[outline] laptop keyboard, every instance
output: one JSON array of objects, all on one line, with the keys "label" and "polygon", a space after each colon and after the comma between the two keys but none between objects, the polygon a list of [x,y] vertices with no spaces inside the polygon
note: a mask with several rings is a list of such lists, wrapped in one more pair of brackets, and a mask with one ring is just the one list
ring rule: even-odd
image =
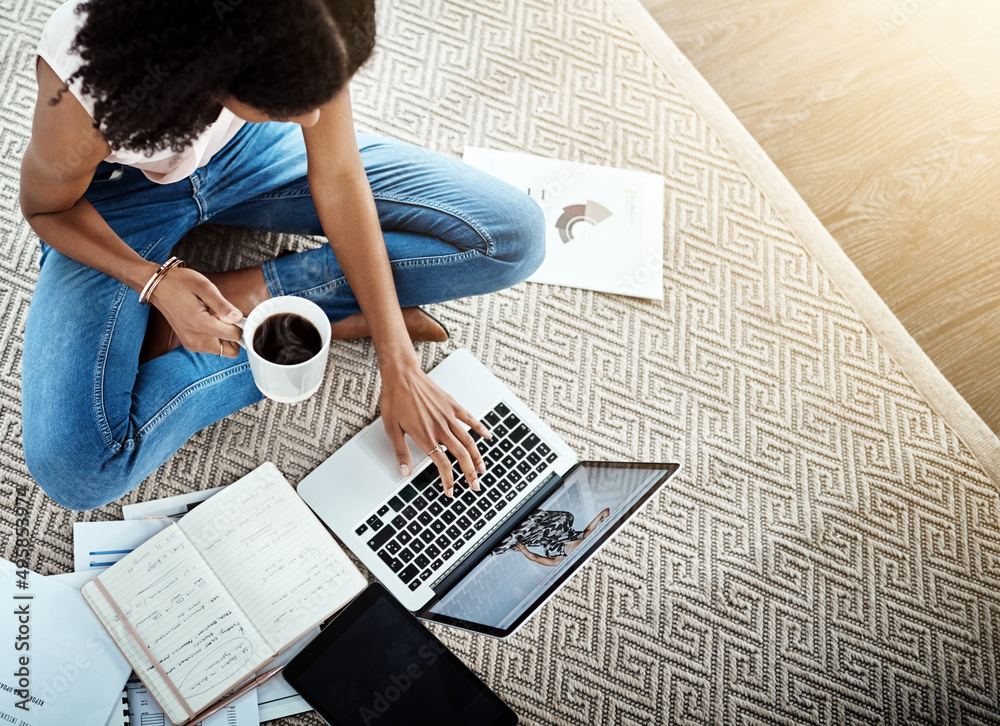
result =
[{"label": "laptop keyboard", "polygon": [[451,452],[447,452],[453,471],[455,486],[453,499],[444,496],[438,469],[433,463],[403,485],[368,517],[357,524],[355,531],[359,537],[368,537],[367,544],[412,591],[430,580],[435,573],[450,565],[455,556],[549,468],[558,455],[501,401],[480,418],[494,435],[487,441],[473,430],[469,431],[485,463],[487,472],[479,477],[480,491],[474,492],[469,488],[459,465]]}]

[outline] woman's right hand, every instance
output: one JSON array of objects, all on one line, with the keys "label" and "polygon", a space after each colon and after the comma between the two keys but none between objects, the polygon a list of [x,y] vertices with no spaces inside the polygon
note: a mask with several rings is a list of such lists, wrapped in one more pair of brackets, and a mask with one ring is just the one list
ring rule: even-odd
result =
[{"label": "woman's right hand", "polygon": [[207,353],[232,358],[238,357],[240,350],[238,343],[242,332],[235,324],[243,319],[242,312],[224,298],[216,286],[206,277],[197,271],[183,267],[175,267],[166,273],[154,289],[150,300],[164,316],[184,347],[193,352]]}]

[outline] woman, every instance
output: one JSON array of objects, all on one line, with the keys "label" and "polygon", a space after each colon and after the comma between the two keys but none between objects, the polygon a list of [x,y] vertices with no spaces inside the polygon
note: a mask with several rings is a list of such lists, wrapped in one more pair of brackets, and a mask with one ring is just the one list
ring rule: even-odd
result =
[{"label": "woman", "polygon": [[[610,508],[605,508],[593,519],[583,531],[573,530],[574,515],[569,511],[541,510],[535,511],[523,522],[499,545],[493,551],[493,555],[498,555],[508,551],[517,551],[530,561],[552,568],[560,563],[568,556],[588,537],[594,532],[598,525],[610,516]],[[528,545],[540,548],[544,554],[540,555],[528,549]]]},{"label": "woman", "polygon": [[[416,306],[502,289],[523,280],[540,264],[544,252],[542,212],[527,196],[456,161],[396,141],[353,133],[349,80],[373,50],[375,32],[372,0],[71,0],[53,13],[40,40],[36,72],[39,86],[32,135],[22,161],[20,209],[42,241],[41,270],[27,319],[22,366],[23,442],[28,469],[53,500],[71,509],[93,509],[124,495],[164,462],[196,431],[260,399],[241,348],[237,323],[260,300],[283,293],[308,297],[327,311],[335,338],[372,337],[383,382],[381,413],[404,475],[411,465],[404,432],[436,461],[449,494],[453,484],[446,450],[455,455],[471,484],[485,468],[466,426],[486,436],[487,430],[421,371],[410,339],[444,340],[446,331]],[[280,254],[260,265],[210,276],[182,266],[163,268],[174,245],[188,230],[204,222],[326,237],[330,244],[298,254]]]}]

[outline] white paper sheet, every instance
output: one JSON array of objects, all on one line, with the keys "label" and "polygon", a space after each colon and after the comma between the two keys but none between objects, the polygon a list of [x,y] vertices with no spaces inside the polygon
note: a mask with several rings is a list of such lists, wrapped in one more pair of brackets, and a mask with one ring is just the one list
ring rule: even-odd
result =
[{"label": "white paper sheet", "polygon": [[[105,726],[115,706],[120,706],[120,697],[131,668],[77,590],[53,579],[28,572],[27,578],[20,577],[13,563],[0,559],[0,595],[10,606],[0,620],[5,646],[0,648],[0,723],[23,724],[30,726]],[[17,675],[22,667],[28,671],[26,687],[32,700],[27,703],[28,711],[15,706],[23,698],[13,691],[24,687]],[[15,645],[20,634],[29,645],[28,650],[17,650]],[[25,623],[14,610],[25,607]],[[28,587],[22,589],[18,583],[23,580]],[[26,665],[19,660],[23,657],[29,659]]]},{"label": "white paper sheet", "polygon": [[73,587],[78,590],[88,581],[99,574],[103,570],[99,568],[95,568],[86,571],[55,574],[47,576],[48,578],[66,585]]},{"label": "white paper sheet", "polygon": [[467,147],[463,158],[467,164],[491,174],[529,194],[542,207],[547,226],[545,262],[527,281],[554,284],[658,300],[663,300],[663,253],[664,179],[662,175],[551,159],[523,154]]},{"label": "white paper sheet", "polygon": [[73,526],[74,548],[74,570],[78,572],[90,570],[103,571],[150,538],[172,524],[170,520],[160,519],[146,520],[98,522],[76,522]]},{"label": "white paper sheet", "polygon": [[[311,706],[286,682],[280,673],[258,688],[258,708],[260,721],[263,722],[313,710]],[[269,667],[284,666],[321,632],[319,626],[308,633],[276,658]]]},{"label": "white paper sheet", "polygon": [[[135,677],[129,680],[127,688],[128,696],[130,726],[172,726],[143,684]],[[254,689],[219,711],[194,726],[259,726],[260,722],[258,715],[257,700],[258,689]]]},{"label": "white paper sheet", "polygon": [[122,510],[124,520],[139,520],[149,516],[167,516],[178,520],[198,505],[226,487],[220,486],[211,489],[183,494],[165,498],[123,506]]},{"label": "white paper sheet", "polygon": [[132,726],[129,715],[127,693],[123,691],[120,699],[116,700],[115,704],[105,726]]},{"label": "white paper sheet", "polygon": [[[69,586],[79,590],[82,585],[98,574],[101,570],[95,569],[90,571],[54,574],[45,576],[49,579]],[[127,700],[124,690],[122,695],[124,702],[116,701],[105,726],[131,726],[129,722]]]}]

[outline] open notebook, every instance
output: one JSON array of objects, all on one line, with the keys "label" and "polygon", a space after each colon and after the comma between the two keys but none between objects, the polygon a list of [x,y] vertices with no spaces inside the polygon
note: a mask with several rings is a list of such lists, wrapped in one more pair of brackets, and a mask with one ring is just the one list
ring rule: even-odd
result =
[{"label": "open notebook", "polygon": [[268,462],[214,496],[82,587],[83,595],[168,718],[181,725],[264,666],[280,652],[332,614],[364,588],[366,580],[273,464]]}]

